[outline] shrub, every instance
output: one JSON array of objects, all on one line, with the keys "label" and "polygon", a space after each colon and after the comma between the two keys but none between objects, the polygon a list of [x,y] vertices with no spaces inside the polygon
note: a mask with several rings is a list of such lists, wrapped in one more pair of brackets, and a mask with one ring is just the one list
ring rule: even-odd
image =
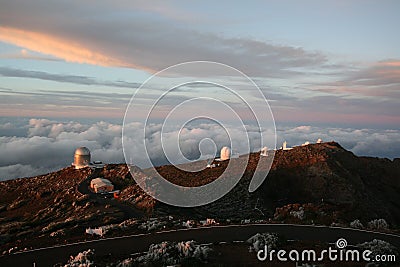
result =
[{"label": "shrub", "polygon": [[362,229],[364,228],[363,224],[361,223],[359,219],[357,219],[353,221],[350,223],[350,226],[351,228]]},{"label": "shrub", "polygon": [[264,248],[266,244],[269,249],[271,248],[275,248],[277,246],[279,238],[278,238],[277,234],[273,233],[258,233],[253,236],[249,238],[246,242],[251,244],[250,247],[250,251],[254,251],[258,252],[260,250],[264,249]]},{"label": "shrub", "polygon": [[378,230],[387,230],[389,227],[387,223],[384,219],[376,219],[369,222],[368,223],[368,227],[369,229]]},{"label": "shrub", "polygon": [[[372,260],[374,258],[378,255],[383,255],[387,256],[390,255],[394,255],[398,260],[398,256],[399,254],[397,248],[387,242],[382,240],[374,239],[374,240],[367,242],[362,243],[357,245],[357,247],[362,249],[365,250],[369,250],[373,252],[370,256]],[[386,263],[390,264],[390,261]]]},{"label": "shrub", "polygon": [[158,244],[154,244],[150,245],[149,249],[146,254],[135,259],[135,263],[148,264],[163,265],[161,266],[169,265],[173,265],[180,264],[184,262],[198,263],[207,261],[210,252],[213,250],[207,246],[203,245],[198,245],[196,242],[192,240],[193,241],[171,242],[166,241]]},{"label": "shrub", "polygon": [[76,256],[75,257],[71,256],[70,260],[68,262],[64,267],[90,267],[95,266],[95,264],[93,260],[94,254],[94,250],[89,249],[89,250],[81,252]]}]

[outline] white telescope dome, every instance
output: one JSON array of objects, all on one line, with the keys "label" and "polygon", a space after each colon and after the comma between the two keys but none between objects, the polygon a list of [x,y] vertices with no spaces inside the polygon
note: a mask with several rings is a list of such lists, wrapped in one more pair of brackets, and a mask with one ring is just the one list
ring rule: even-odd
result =
[{"label": "white telescope dome", "polygon": [[231,151],[229,147],[224,147],[221,149],[220,158],[222,161],[224,160],[226,160],[230,159],[231,153]]}]

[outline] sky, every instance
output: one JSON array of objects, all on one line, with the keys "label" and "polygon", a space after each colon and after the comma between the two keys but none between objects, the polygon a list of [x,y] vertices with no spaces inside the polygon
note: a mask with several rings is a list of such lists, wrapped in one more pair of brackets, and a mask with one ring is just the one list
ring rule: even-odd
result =
[{"label": "sky", "polygon": [[[400,116],[400,36],[398,32],[400,3],[396,1],[258,1],[246,2],[236,1],[99,1],[0,0],[0,126],[1,150],[13,153],[12,160],[0,159],[0,176],[9,178],[46,171],[24,159],[15,151],[25,151],[17,145],[44,141],[43,137],[54,146],[62,142],[93,146],[94,150],[111,153],[106,159],[117,158],[121,161],[120,127],[131,98],[141,85],[154,74],[173,65],[191,61],[211,61],[228,65],[244,73],[254,81],[268,101],[277,127],[278,143],[285,139],[294,145],[301,143],[302,139],[322,137],[341,140],[349,149],[358,154],[393,158],[398,156]],[[191,97],[216,93],[216,88],[188,88],[161,103],[161,109],[173,108]],[[161,85],[143,90],[139,102],[144,111],[154,98],[167,90]],[[43,168],[51,170],[68,162],[64,157]],[[95,142],[96,137],[113,136],[107,143]],[[139,109],[134,113],[140,122],[147,115]],[[243,95],[254,99],[254,95],[249,88],[243,88]],[[106,135],[102,127],[112,127]],[[82,138],[91,128],[90,137]],[[292,135],[292,129],[303,134]],[[161,77],[160,81],[165,81],[171,77]],[[57,127],[66,133],[57,132]]]}]

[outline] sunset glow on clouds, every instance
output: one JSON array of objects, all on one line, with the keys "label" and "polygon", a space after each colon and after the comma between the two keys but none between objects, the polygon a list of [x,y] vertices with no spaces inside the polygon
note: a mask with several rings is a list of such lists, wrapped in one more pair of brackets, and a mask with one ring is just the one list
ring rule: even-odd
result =
[{"label": "sunset glow on clouds", "polygon": [[[396,1],[336,1],[324,2],[311,0],[299,2],[287,1],[257,1],[251,4],[228,1],[204,2],[157,1],[149,3],[142,1],[91,1],[5,0],[0,6],[0,115],[6,125],[21,117],[38,119],[47,118],[64,118],[76,120],[93,119],[97,121],[110,121],[121,124],[127,106],[135,90],[153,74],[174,64],[199,60],[220,62],[238,69],[253,79],[269,101],[277,125],[294,128],[301,125],[309,125],[322,132],[323,127],[366,129],[363,138],[376,129],[398,131],[400,123],[400,37],[398,33],[400,3]],[[166,89],[161,85],[144,95],[141,105],[147,106],[155,94],[163,93]],[[164,104],[171,107],[187,99],[190,94],[177,97]],[[146,116],[142,110],[137,110],[137,117]],[[207,88],[199,88],[207,95]]]},{"label": "sunset glow on clouds", "polygon": [[[231,3],[230,14],[221,5],[214,5],[218,18],[204,13],[203,7],[197,4],[183,5],[174,2],[150,5],[140,2],[102,2],[97,4],[70,2],[51,3],[45,0],[33,1],[16,0],[3,3],[0,12],[0,75],[2,100],[1,106],[2,116],[27,116],[86,117],[111,118],[122,117],[130,96],[141,83],[157,71],[178,63],[195,60],[204,60],[220,62],[237,68],[251,77],[256,78],[274,110],[276,118],[285,122],[350,123],[396,126],[400,120],[397,108],[399,104],[400,68],[399,39],[394,39],[393,29],[389,27],[398,16],[392,12],[391,4],[376,6],[372,3],[365,4],[356,14],[351,9],[358,8],[357,1],[343,5],[308,3],[317,7],[300,16],[293,5],[286,5],[273,2],[245,8]],[[388,21],[370,22],[370,14],[386,16]],[[284,23],[272,11],[283,12],[292,19]],[[353,23],[350,31],[344,23]],[[330,24],[330,34],[323,28]],[[359,31],[358,38],[354,38],[353,31]],[[82,92],[87,99],[81,99]],[[381,36],[382,42],[375,37]]]},{"label": "sunset glow on clouds", "polygon": [[[92,64],[102,66],[129,66],[129,64],[123,62],[112,58],[84,47],[75,42],[49,35],[43,34],[43,33],[27,31],[13,28],[0,27],[0,41],[8,43],[47,55],[51,55],[69,62]],[[24,53],[28,53],[24,49]]]}]

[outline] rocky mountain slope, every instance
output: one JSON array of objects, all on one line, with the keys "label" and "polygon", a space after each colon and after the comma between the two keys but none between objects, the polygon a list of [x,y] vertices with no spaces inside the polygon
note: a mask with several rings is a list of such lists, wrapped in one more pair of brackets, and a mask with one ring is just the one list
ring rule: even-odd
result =
[{"label": "rocky mountain slope", "polygon": [[[369,220],[379,218],[384,218],[392,224],[400,225],[400,159],[393,160],[367,157],[359,157],[341,147],[337,142],[326,143],[295,147],[291,150],[277,150],[269,175],[260,188],[253,193],[249,193],[247,189],[258,162],[259,154],[250,154],[250,159],[242,179],[234,189],[218,201],[205,206],[192,209],[198,213],[210,216],[229,218],[236,216],[244,218],[262,218],[269,217],[273,218],[277,208],[291,204],[307,205],[311,210],[320,211],[324,216],[318,215],[318,212],[310,217],[324,217],[324,223],[347,222],[356,219]],[[157,171],[172,182],[188,186],[196,186],[208,183],[221,174],[228,163],[224,162],[221,167],[213,169],[207,169],[197,174],[189,173],[180,170],[173,166],[166,166],[158,167]]]},{"label": "rocky mountain slope", "polygon": [[274,164],[267,181],[260,189],[266,202],[281,199],[286,203],[326,203],[345,207],[349,212],[346,216],[366,219],[377,218],[384,218],[394,224],[400,224],[400,159],[393,160],[367,157],[358,157],[342,148],[339,144],[333,142],[329,143],[318,144],[295,148],[288,153],[282,151],[276,154]]},{"label": "rocky mountain slope", "polygon": [[[183,220],[213,218],[219,221],[263,220],[274,223],[287,222],[295,223],[338,224],[347,225],[356,219],[365,225],[370,220],[382,218],[388,222],[391,228],[397,228],[400,224],[400,159],[393,160],[367,157],[358,157],[333,142],[296,147],[287,151],[280,150],[276,152],[270,173],[262,185],[253,193],[248,193],[248,186],[259,158],[257,153],[252,154],[243,177],[233,190],[216,202],[201,207],[191,208],[178,208],[161,203],[148,196],[135,182],[125,164],[108,164],[101,169],[93,170],[88,168],[79,170],[69,167],[56,172],[35,177],[0,182],[0,249],[7,250],[15,246],[19,249],[41,246],[92,238],[84,234],[86,228],[110,224],[118,224],[127,220],[145,220],[150,217],[172,216]],[[206,169],[196,174],[184,172],[173,166],[160,166],[156,170],[172,182],[188,186],[196,186],[208,183],[217,178],[228,164],[224,161],[218,168]],[[90,178],[103,177],[112,181],[121,192],[118,199],[110,199],[88,192],[87,188]],[[144,176],[152,171],[134,168],[134,175]],[[134,231],[141,231],[137,226]]]}]

